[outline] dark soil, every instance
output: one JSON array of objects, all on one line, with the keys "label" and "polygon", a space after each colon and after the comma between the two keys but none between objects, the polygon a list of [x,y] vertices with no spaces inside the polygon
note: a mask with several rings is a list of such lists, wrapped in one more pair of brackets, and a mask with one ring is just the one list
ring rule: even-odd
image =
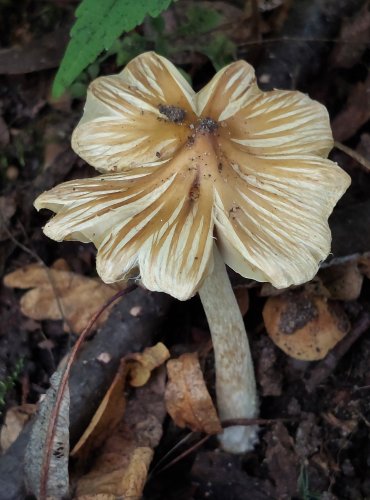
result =
[{"label": "dark soil", "polygon": [[[370,287],[368,270],[359,293],[352,296],[340,285],[341,296],[330,296],[351,324],[347,342],[335,350],[329,360],[308,362],[291,359],[275,346],[265,332],[262,311],[266,298],[274,291],[229,272],[234,286],[248,288],[250,304],[245,320],[252,347],[261,402],[261,418],[274,421],[261,427],[260,442],[254,451],[238,457],[220,451],[214,437],[172,465],[171,461],[190,447],[189,442],[172,453],[166,463],[169,467],[163,470],[155,464],[189,432],[177,428],[169,419],[165,421],[163,438],[157,449],[153,464],[155,469],[145,489],[145,499],[203,499],[235,500],[294,499],[357,500],[370,498],[370,340],[369,335]],[[70,135],[82,113],[83,99],[68,95],[56,101],[50,98],[51,85],[65,47],[77,2],[67,0],[49,1],[21,0],[20,2],[0,1],[0,128],[0,277],[40,259],[48,265],[60,258],[65,259],[74,272],[95,277],[95,251],[92,246],[74,242],[55,243],[43,235],[42,228],[50,216],[46,212],[37,213],[32,204],[37,194],[63,181],[91,176],[96,173],[70,150]],[[255,64],[262,86],[300,89],[327,106],[332,120],[334,137],[370,161],[370,4],[364,1],[286,0],[280,6],[261,12],[257,31],[255,18],[250,19],[250,38],[238,32],[237,55]],[[0,379],[6,387],[0,422],[9,407],[23,403],[36,403],[48,387],[50,377],[76,338],[64,331],[62,321],[34,321],[22,315],[19,302],[24,292],[5,287],[0,281]],[[370,171],[336,148],[331,155],[352,177],[352,185],[338,205],[330,221],[333,232],[333,255],[328,259],[340,266],[339,277],[346,275],[348,264],[363,257],[366,264],[370,250]],[[194,298],[185,303],[172,302],[156,338],[164,342],[174,354],[203,349],[209,338],[207,323],[199,299]],[[192,76],[195,87],[199,88],[214,75],[214,71],[208,59],[199,52],[183,52],[176,62]],[[25,498],[15,486],[13,494],[4,471],[11,469],[4,454],[5,467],[0,469],[0,499]],[[287,328],[304,325],[313,314],[298,301],[293,319],[288,321]],[[212,395],[215,390],[212,353],[203,358],[204,375]],[[100,65],[100,74],[117,73],[116,58],[110,57]],[[326,277],[319,275],[308,290],[325,282]],[[225,2],[243,10],[243,1]],[[192,445],[202,437],[194,434]],[[145,24],[137,30],[145,34]],[[177,109],[173,121],[180,120]],[[260,1],[264,5],[274,2]]]}]

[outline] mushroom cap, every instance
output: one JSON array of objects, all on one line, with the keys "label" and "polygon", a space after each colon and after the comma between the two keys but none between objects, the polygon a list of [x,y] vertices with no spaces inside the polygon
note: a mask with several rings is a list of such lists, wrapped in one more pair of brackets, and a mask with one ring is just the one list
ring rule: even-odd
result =
[{"label": "mushroom cap", "polygon": [[47,208],[57,213],[44,228],[45,234],[58,241],[66,239],[94,243],[97,248],[97,270],[103,280],[109,283],[125,279],[134,267],[138,267],[143,284],[149,289],[166,292],[184,301],[195,294],[213,267],[213,244],[217,245],[226,264],[245,277],[269,282],[278,288],[305,282],[314,276],[320,263],[329,254],[331,238],[327,220],[335,204],[350,184],[350,177],[334,163],[326,158],[333,144],[328,115],[325,107],[299,92],[275,90],[264,93],[258,88],[253,68],[244,61],[238,61],[220,70],[200,92],[195,93],[180,73],[169,61],[152,51],[134,58],[119,75],[101,77],[90,84],[83,117],[72,135],[72,146],[79,155],[104,174],[93,179],[70,181],[42,194],[35,202],[36,209]]}]

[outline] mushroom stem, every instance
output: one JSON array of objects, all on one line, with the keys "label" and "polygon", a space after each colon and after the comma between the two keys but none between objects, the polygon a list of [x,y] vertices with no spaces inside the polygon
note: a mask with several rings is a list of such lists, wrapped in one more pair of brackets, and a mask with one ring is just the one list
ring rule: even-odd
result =
[{"label": "mushroom stem", "polygon": [[[215,358],[217,403],[219,414],[221,420],[237,418],[255,418],[258,413],[258,404],[254,371],[248,340],[242,316],[228,277],[225,265],[215,244],[214,246],[214,268],[212,274],[207,277],[199,291],[200,298],[206,314],[212,338]],[[226,451],[233,453],[241,453],[252,450],[257,440],[258,426],[234,426],[226,429],[219,438],[222,448]]]}]

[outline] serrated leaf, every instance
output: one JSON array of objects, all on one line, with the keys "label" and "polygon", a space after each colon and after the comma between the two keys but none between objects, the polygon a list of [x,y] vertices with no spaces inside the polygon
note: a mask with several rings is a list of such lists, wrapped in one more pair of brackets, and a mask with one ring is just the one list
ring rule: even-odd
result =
[{"label": "serrated leaf", "polygon": [[95,60],[98,55],[104,50],[108,50],[119,36],[123,33],[131,30],[141,23],[146,15],[155,17],[170,5],[171,0],[104,0],[83,0],[76,11],[77,19],[71,31],[71,38],[53,84],[53,97],[59,97],[65,90],[86,67]]}]

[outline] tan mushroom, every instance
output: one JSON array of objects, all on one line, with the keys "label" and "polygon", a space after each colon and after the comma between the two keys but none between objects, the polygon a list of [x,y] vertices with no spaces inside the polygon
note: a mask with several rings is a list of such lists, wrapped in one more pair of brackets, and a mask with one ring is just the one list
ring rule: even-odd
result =
[{"label": "tan mushroom", "polygon": [[[125,279],[134,268],[138,268],[143,285],[152,290],[166,292],[183,301],[199,291],[209,323],[215,350],[218,407],[221,419],[256,417],[258,409],[253,368],[243,321],[229,283],[224,263],[245,277],[268,282],[279,288],[305,282],[313,276],[330,249],[330,233],[327,220],[336,202],[349,185],[349,177],[334,163],[326,159],[333,143],[327,110],[302,93],[276,90],[264,93],[257,86],[253,68],[244,61],[238,61],[219,71],[205,88],[196,94],[175,67],[163,57],[151,52],[135,57],[119,75],[98,78],[90,85],[83,117],[73,134],[72,146],[79,155],[104,174],[97,178],[67,182],[41,195],[35,202],[36,208],[48,208],[57,214],[44,228],[45,234],[58,241],[65,239],[93,242],[97,248],[97,270],[103,280],[108,283]],[[234,427],[226,430],[220,439],[224,448],[235,452],[251,449],[256,439],[256,427]]]}]

